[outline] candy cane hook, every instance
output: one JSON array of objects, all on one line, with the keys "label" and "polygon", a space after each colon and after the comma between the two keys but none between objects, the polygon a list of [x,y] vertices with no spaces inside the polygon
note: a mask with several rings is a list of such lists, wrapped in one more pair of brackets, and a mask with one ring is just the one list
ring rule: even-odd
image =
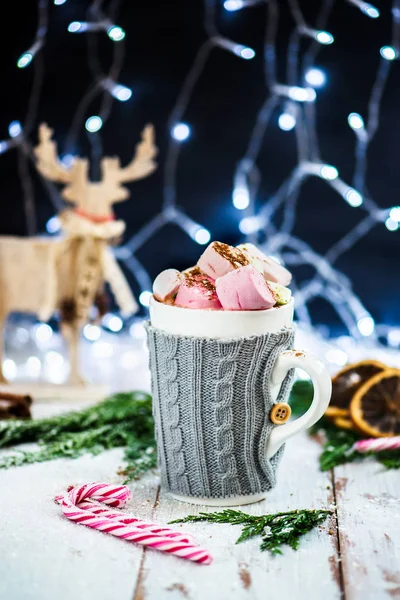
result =
[{"label": "candy cane hook", "polygon": [[168,527],[140,520],[109,509],[105,505],[115,508],[123,507],[131,495],[128,487],[101,483],[91,483],[78,486],[70,486],[65,493],[55,496],[55,502],[61,505],[62,511],[67,518],[75,522],[136,543],[203,564],[209,564],[213,561],[208,551],[200,548],[194,544],[192,536],[174,531]]}]

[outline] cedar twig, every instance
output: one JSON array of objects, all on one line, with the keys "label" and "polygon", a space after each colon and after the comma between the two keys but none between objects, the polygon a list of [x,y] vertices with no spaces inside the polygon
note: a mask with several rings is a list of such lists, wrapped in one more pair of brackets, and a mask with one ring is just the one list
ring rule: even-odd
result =
[{"label": "cedar twig", "polygon": [[16,420],[0,423],[0,447],[22,444],[28,442],[38,442],[39,448],[33,451],[17,450],[11,454],[6,455],[0,459],[0,469],[63,458],[77,458],[87,453],[98,454],[112,448],[120,447],[125,448],[124,459],[127,464],[122,472],[127,477],[127,481],[137,477],[142,473],[156,466],[156,456],[151,403],[151,396],[141,392],[117,394],[90,408],[50,418],[31,421]]},{"label": "cedar twig", "polygon": [[259,535],[261,539],[260,551],[268,550],[273,555],[282,554],[281,545],[289,545],[294,551],[298,549],[301,537],[317,526],[323,523],[331,511],[327,510],[297,510],[257,516],[247,514],[239,510],[226,509],[220,512],[212,513],[199,512],[199,515],[190,515],[182,519],[171,521],[170,524],[179,523],[204,521],[214,523],[226,523],[234,525],[242,525],[242,533],[235,543],[239,543]]}]

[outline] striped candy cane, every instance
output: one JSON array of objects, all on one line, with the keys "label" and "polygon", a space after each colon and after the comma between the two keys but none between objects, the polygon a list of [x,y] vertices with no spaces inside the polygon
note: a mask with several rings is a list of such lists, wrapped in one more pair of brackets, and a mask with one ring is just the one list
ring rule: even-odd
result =
[{"label": "striped candy cane", "polygon": [[377,438],[372,438],[358,441],[354,444],[352,449],[360,453],[377,452],[388,450],[393,450],[400,449],[400,436],[393,436],[395,437]]},{"label": "striped candy cane", "polygon": [[124,539],[131,541],[199,563],[209,564],[213,561],[209,552],[196,546],[193,541],[192,536],[173,531],[169,527],[161,526],[132,517],[128,517],[121,513],[104,508],[100,503],[116,508],[123,507],[130,497],[130,489],[126,486],[120,486],[103,483],[92,483],[79,486],[70,486],[65,493],[55,497],[56,503],[60,504],[64,515],[70,520]]}]

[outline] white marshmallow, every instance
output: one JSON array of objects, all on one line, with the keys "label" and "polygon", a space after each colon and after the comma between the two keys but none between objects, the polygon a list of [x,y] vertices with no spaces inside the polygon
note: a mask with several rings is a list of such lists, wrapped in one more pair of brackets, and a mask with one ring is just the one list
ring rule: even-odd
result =
[{"label": "white marshmallow", "polygon": [[184,277],[180,272],[175,269],[168,269],[161,272],[156,278],[153,284],[153,293],[156,299],[161,302],[169,302],[173,301],[184,278]]}]

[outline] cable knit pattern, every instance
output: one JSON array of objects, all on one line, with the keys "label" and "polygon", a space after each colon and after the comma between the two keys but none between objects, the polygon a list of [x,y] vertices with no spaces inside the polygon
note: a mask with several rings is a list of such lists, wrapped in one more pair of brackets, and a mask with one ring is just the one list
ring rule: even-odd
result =
[{"label": "cable knit pattern", "polygon": [[[292,329],[283,329],[277,333],[230,340],[217,340],[168,334],[147,324],[155,420],[163,487],[174,493],[186,496],[221,498],[261,493],[271,489],[276,483],[276,468],[283,449],[270,459],[266,458],[265,451],[268,438],[274,426],[268,417],[274,402],[271,395],[270,376],[277,357],[284,350],[292,348],[294,333]],[[282,385],[276,402],[287,401],[293,374],[289,373]]]},{"label": "cable knit pattern", "polygon": [[184,453],[183,448],[183,434],[181,428],[182,419],[181,421],[179,401],[178,362],[176,358],[178,343],[178,337],[170,336],[165,339],[165,382],[167,405],[167,420],[166,425],[167,435],[171,442],[172,448],[172,460],[169,466],[169,485],[174,488],[186,489],[186,493],[189,493],[187,478],[185,474],[186,470]]},{"label": "cable knit pattern", "polygon": [[[159,379],[152,379],[152,396],[153,394],[152,410],[155,426],[155,438],[157,445],[157,452],[158,464],[161,470],[163,479],[165,478],[164,484],[169,487],[167,471],[166,467],[165,446],[163,442],[163,437],[162,424],[158,409],[160,403],[159,400]],[[155,371],[158,372],[158,366],[157,361],[156,348],[154,344],[149,344],[149,355],[150,353],[149,361]]]},{"label": "cable knit pattern", "polygon": [[229,344],[219,344],[218,350],[220,359],[217,369],[217,380],[215,388],[215,410],[214,417],[216,425],[215,431],[216,435],[216,446],[219,453],[217,462],[218,466],[218,472],[221,479],[222,490],[224,495],[240,494],[240,489],[235,457],[233,452],[234,448],[234,439],[232,431],[233,414],[232,407],[234,378],[236,370],[236,360],[240,351],[241,345],[240,343],[233,346]]}]

